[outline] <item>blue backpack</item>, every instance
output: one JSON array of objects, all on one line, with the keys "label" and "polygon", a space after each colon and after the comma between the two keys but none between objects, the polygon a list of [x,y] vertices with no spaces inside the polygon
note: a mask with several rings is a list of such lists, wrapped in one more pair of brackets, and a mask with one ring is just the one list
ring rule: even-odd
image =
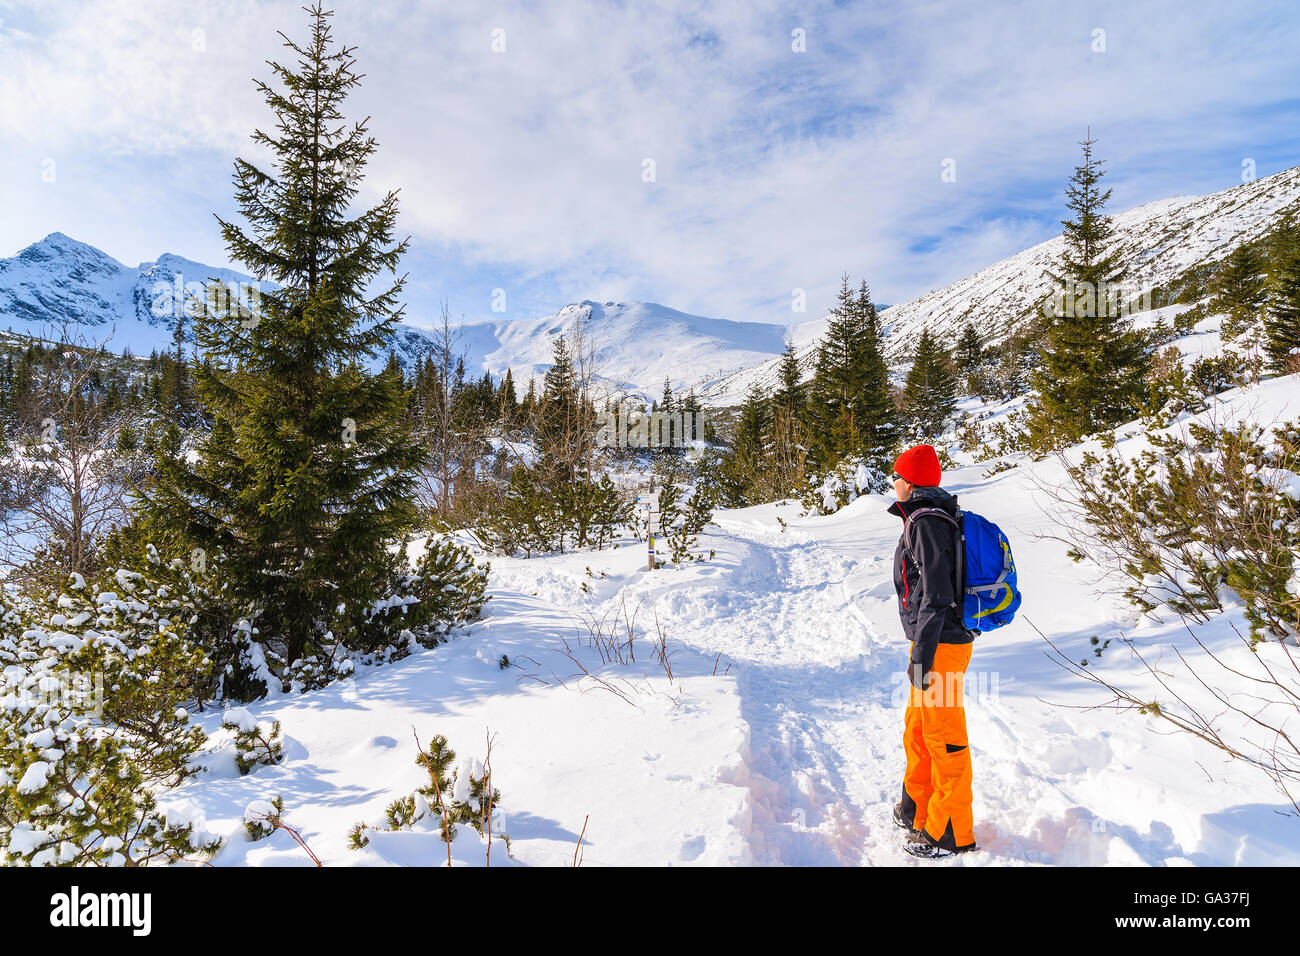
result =
[{"label": "blue backpack", "polygon": [[956,518],[939,508],[921,508],[912,513],[908,522],[923,514],[939,515],[954,525],[958,540],[958,593],[964,593],[962,624],[969,631],[990,631],[1011,622],[1021,603],[1021,595],[1017,587],[1017,575],[1008,538],[996,524],[977,514],[959,510]]}]

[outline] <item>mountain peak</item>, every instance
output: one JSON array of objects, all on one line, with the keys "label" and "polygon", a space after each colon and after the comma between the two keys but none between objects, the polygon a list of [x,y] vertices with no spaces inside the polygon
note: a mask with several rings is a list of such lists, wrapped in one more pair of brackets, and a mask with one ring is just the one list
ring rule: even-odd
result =
[{"label": "mountain peak", "polygon": [[28,246],[19,253],[19,257],[36,258],[49,258],[53,256],[73,254],[85,258],[110,259],[111,257],[94,247],[56,231],[49,234],[43,239]]}]

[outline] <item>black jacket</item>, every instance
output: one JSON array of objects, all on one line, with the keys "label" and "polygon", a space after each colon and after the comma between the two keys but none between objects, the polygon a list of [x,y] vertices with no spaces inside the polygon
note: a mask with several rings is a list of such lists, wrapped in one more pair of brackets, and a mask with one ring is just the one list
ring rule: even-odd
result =
[{"label": "black jacket", "polygon": [[888,510],[905,520],[905,534],[901,536],[894,560],[894,581],[899,600],[900,617],[905,635],[913,644],[908,676],[915,687],[923,687],[923,676],[932,670],[938,643],[963,644],[972,642],[973,636],[962,624],[961,607],[957,597],[957,531],[952,523],[937,515],[920,516],[908,532],[906,528],[908,516],[920,508],[937,507],[956,517],[957,498],[939,487],[917,487],[906,501],[893,503]]}]

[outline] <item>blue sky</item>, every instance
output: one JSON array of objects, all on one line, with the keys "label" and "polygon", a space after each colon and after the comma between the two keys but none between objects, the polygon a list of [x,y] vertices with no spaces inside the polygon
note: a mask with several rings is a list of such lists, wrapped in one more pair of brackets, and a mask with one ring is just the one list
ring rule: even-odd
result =
[{"label": "blue sky", "polygon": [[[785,324],[824,313],[844,272],[867,279],[878,302],[901,302],[1059,233],[1064,185],[1089,125],[1108,164],[1112,212],[1155,199],[1217,190],[1240,184],[1247,159],[1260,177],[1300,163],[1300,6],[1294,3],[775,3],[383,2],[338,4],[335,35],[355,46],[365,80],[350,104],[380,142],[362,198],[401,186],[403,232],[410,235],[408,319],[434,320],[441,300],[466,319],[535,317],[584,298],[649,300],[703,315]],[[307,25],[298,0],[216,0],[202,4],[149,0],[0,1],[0,257],[59,230],[133,265],[169,252],[231,267],[211,214],[232,215],[230,164],[237,154],[258,162],[247,133],[272,121],[251,80],[270,77],[264,60],[281,55],[276,30],[301,38]],[[807,314],[791,313],[794,289],[807,292]],[[505,290],[505,313],[492,311],[495,289]],[[642,181],[646,159],[654,161],[654,182]]]}]

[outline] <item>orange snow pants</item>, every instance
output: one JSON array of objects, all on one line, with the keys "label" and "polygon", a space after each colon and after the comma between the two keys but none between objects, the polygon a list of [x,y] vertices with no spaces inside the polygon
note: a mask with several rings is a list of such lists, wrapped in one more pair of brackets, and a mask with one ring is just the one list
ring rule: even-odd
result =
[{"label": "orange snow pants", "polygon": [[917,829],[923,829],[937,843],[949,850],[974,845],[972,802],[972,769],[964,711],[964,677],[971,658],[973,644],[941,644],[937,646],[929,687],[924,691],[911,686],[905,716],[904,745],[907,763],[903,787],[902,814]]}]

